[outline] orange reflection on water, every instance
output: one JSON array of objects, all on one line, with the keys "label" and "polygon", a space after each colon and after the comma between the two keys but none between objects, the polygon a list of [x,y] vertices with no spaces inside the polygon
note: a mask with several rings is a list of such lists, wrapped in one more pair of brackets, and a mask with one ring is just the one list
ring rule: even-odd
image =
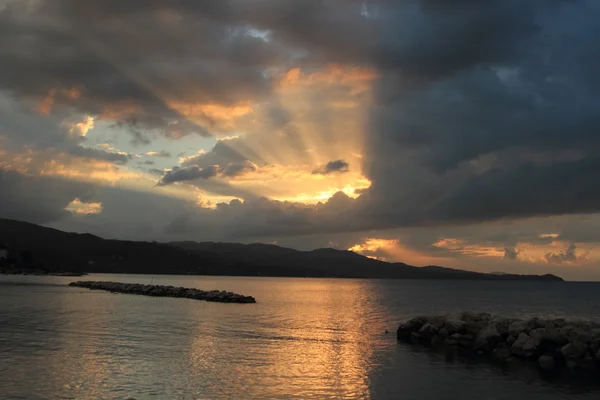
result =
[{"label": "orange reflection on water", "polygon": [[[276,299],[287,299],[281,304],[271,304],[269,299],[264,299],[259,307],[268,309],[255,316],[241,314],[236,337],[227,338],[216,323],[199,322],[190,345],[189,360],[197,376],[205,375],[207,370],[219,381],[220,389],[214,396],[243,391],[250,398],[280,398],[292,394],[301,398],[324,398],[334,393],[344,393],[346,398],[368,398],[369,363],[371,348],[367,342],[369,297],[364,284],[348,281],[343,286],[338,282],[297,279],[297,287],[273,285],[269,287],[269,297]],[[218,305],[215,309],[216,314],[226,305]],[[223,369],[218,372],[214,370],[217,364]]]}]

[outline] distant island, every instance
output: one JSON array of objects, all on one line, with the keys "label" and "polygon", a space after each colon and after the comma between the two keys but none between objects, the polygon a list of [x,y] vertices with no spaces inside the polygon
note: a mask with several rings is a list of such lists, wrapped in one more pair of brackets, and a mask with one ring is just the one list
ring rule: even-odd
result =
[{"label": "distant island", "polygon": [[24,265],[48,274],[107,273],[212,275],[229,276],[315,277],[326,278],[418,279],[490,280],[533,281],[564,281],[559,277],[550,274],[539,275],[490,274],[433,266],[417,267],[401,263],[391,263],[373,259],[348,251],[327,248],[310,251],[299,251],[274,245],[201,242],[175,242],[167,243],[113,240],[104,239],[90,234],[69,233],[24,222],[0,218],[0,243],[5,250],[4,261],[0,260],[0,273],[6,273],[11,266],[7,264],[7,256],[13,260],[13,268],[22,269]]}]

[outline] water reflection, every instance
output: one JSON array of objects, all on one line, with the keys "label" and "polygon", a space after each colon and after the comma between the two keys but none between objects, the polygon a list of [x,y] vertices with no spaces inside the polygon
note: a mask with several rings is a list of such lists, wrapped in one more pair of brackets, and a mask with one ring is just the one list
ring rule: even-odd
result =
[{"label": "water reflection", "polygon": [[[3,397],[96,399],[149,398],[213,399],[226,398],[317,398],[432,399],[599,398],[598,384],[540,379],[538,370],[513,370],[465,359],[449,361],[440,355],[397,343],[393,332],[401,319],[417,313],[495,306],[508,302],[509,311],[518,304],[523,312],[555,312],[555,298],[562,298],[561,310],[580,315],[596,313],[600,291],[586,291],[586,304],[578,300],[582,296],[548,286],[536,290],[535,303],[524,300],[522,287],[506,286],[504,292],[497,285],[486,291],[477,285],[461,284],[460,288],[433,282],[244,278],[102,276],[98,279],[188,286],[206,289],[225,289],[257,297],[259,303],[250,305],[219,304],[188,300],[112,294],[62,286],[24,285],[0,285],[0,391]],[[43,282],[45,278],[26,278],[30,281]]]}]

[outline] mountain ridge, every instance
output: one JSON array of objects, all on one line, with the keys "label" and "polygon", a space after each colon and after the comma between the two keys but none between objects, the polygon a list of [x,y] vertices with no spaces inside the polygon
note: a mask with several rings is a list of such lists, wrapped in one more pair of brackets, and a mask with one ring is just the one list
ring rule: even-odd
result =
[{"label": "mountain ridge", "polygon": [[0,243],[6,244],[14,262],[32,267],[54,272],[123,273],[148,274],[171,274],[249,276],[310,277],[394,279],[437,279],[562,281],[562,278],[552,275],[495,275],[435,266],[416,267],[400,262],[391,263],[366,257],[351,251],[326,248],[302,251],[270,244],[259,243],[243,244],[239,243],[182,241],[165,243],[106,239],[87,233],[71,233],[16,220],[0,219]]}]

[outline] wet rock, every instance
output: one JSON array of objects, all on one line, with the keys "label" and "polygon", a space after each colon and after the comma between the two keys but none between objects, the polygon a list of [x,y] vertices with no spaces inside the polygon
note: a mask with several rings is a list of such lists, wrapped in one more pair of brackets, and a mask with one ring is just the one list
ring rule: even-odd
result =
[{"label": "wet rock", "polygon": [[517,339],[517,337],[513,335],[510,335],[506,340],[506,344],[509,344],[507,345],[512,346]]},{"label": "wet rock", "polygon": [[523,348],[524,345],[531,339],[530,336],[525,333],[520,333],[519,335],[511,347],[511,352],[516,355],[521,355]]},{"label": "wet rock", "polygon": [[583,359],[588,352],[588,347],[586,343],[579,341],[575,341],[569,343],[561,348],[561,352],[564,357],[568,360],[572,360]]},{"label": "wet rock", "polygon": [[445,327],[449,333],[451,335],[455,333],[464,333],[465,331],[465,327],[466,323],[460,319],[456,319],[452,318],[453,319],[448,319],[446,322]]},{"label": "wet rock", "polygon": [[431,338],[436,335],[438,331],[434,325],[430,323],[427,323],[423,325],[419,331],[421,337],[427,338]]},{"label": "wet rock", "polygon": [[93,290],[103,290],[118,293],[144,295],[156,297],[172,297],[211,301],[217,301],[235,303],[256,303],[256,300],[250,296],[245,296],[228,292],[221,292],[217,291],[207,292],[196,289],[169,286],[136,284],[113,282],[88,281],[71,282],[68,286],[87,288]]},{"label": "wet rock", "polygon": [[541,343],[539,338],[532,337],[524,344],[521,350],[522,351],[522,355],[526,357],[533,357],[536,353]]},{"label": "wet rock", "polygon": [[425,324],[427,320],[423,317],[416,317],[401,325],[400,326],[397,331],[397,336],[399,340],[411,338],[411,333],[419,330]]},{"label": "wet rock", "polygon": [[567,340],[571,342],[576,341],[587,343],[591,342],[592,338],[590,331],[585,330],[579,326],[573,325],[566,325],[558,330],[559,334],[563,335]]},{"label": "wet rock", "polygon": [[491,350],[495,348],[498,343],[502,342],[502,336],[495,325],[489,323],[485,328],[481,329],[477,334],[475,338],[475,347],[478,349],[486,349]]},{"label": "wet rock", "polygon": [[494,317],[486,313],[477,313],[467,312],[453,315],[414,318],[401,325],[398,330],[398,338],[409,342],[416,343],[456,353],[456,346],[463,348],[467,351],[507,362],[516,358],[522,362],[526,360],[537,363],[543,370],[561,367],[565,364],[577,370],[600,367],[600,325],[587,321],[568,321],[561,319],[546,320],[535,318],[520,320],[501,317]]}]

